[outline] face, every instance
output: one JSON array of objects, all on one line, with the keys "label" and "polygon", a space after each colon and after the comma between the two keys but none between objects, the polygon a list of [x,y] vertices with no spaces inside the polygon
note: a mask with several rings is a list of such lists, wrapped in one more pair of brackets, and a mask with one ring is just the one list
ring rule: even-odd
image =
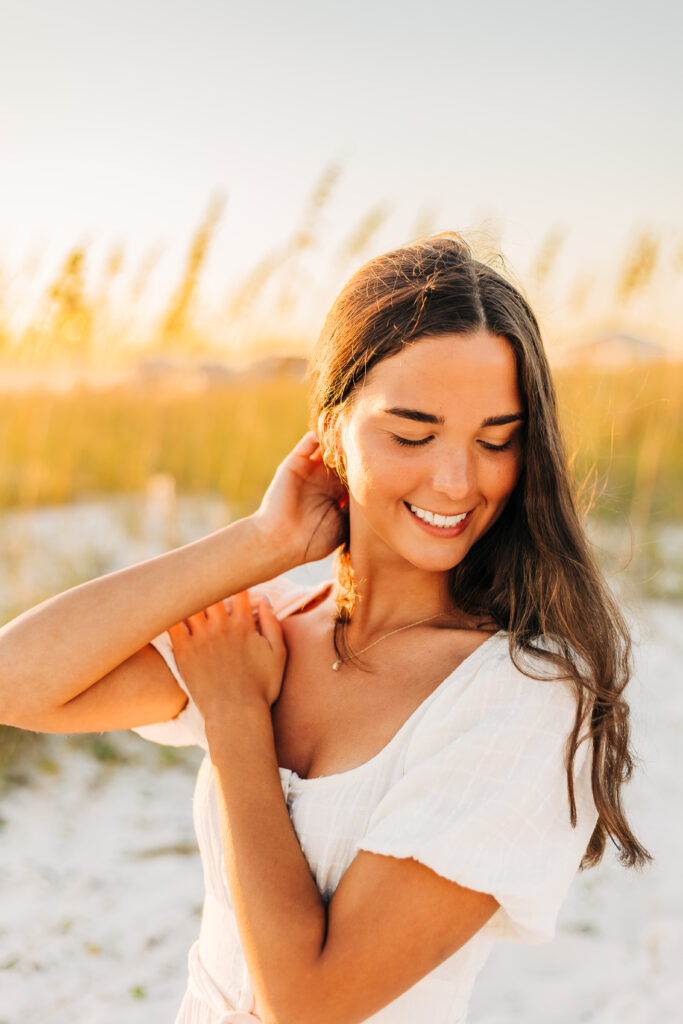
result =
[{"label": "face", "polygon": [[419,569],[444,572],[460,562],[475,542],[490,528],[502,512],[519,477],[522,461],[523,408],[518,388],[514,356],[507,340],[484,331],[466,335],[454,334],[416,340],[402,351],[375,364],[336,424],[337,444],[343,454],[349,487],[352,547],[364,546],[375,556],[404,560]]}]

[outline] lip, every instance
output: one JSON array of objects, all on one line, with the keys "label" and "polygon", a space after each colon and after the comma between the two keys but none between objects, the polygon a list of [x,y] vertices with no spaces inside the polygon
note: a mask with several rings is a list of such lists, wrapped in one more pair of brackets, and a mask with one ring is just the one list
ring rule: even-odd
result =
[{"label": "lip", "polygon": [[408,503],[404,502],[405,509],[413,522],[414,522],[426,532],[433,536],[449,539],[460,535],[467,527],[472,517],[474,509],[470,510],[462,521],[451,527],[439,527],[429,523],[415,515],[411,510]]}]

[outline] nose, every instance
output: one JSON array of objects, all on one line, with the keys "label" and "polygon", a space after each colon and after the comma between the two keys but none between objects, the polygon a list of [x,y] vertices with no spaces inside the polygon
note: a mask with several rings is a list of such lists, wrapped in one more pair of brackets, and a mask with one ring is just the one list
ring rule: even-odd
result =
[{"label": "nose", "polygon": [[471,452],[466,449],[453,449],[447,450],[441,449],[435,460],[431,477],[432,486],[436,492],[443,495],[452,501],[461,501],[465,498],[471,496],[474,490],[476,477],[474,462]]}]

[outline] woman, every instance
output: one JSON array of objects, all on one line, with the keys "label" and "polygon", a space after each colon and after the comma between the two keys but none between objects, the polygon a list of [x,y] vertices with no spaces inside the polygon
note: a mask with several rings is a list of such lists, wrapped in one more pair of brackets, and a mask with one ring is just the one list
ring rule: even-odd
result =
[{"label": "woman", "polygon": [[[551,938],[560,905],[576,869],[598,863],[609,835],[626,865],[640,865],[650,856],[632,834],[620,804],[620,788],[632,769],[624,688],[629,678],[629,634],[590,553],[574,504],[557,423],[554,391],[535,316],[520,293],[493,269],[475,260],[460,236],[444,233],[370,261],[345,287],[328,316],[311,364],[314,428],[280,467],[257,513],[190,545],[68,591],[17,618],[0,632],[0,674],[5,722],[32,729],[69,732],[130,728],[159,743],[200,744],[206,751],[195,789],[194,817],[207,883],[200,937],[189,952],[189,984],[176,1022],[203,1024],[256,1021],[304,1024],[463,1022],[474,977],[497,939],[532,942]],[[319,559],[338,546],[336,580],[307,589],[274,578],[302,562]]]}]

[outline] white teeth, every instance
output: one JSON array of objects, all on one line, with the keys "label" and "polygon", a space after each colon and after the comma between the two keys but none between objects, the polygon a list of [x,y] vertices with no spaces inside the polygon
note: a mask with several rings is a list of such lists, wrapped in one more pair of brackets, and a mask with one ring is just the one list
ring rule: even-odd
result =
[{"label": "white teeth", "polygon": [[451,527],[456,525],[467,517],[468,512],[453,516],[446,516],[426,510],[420,508],[411,504],[410,509],[417,517],[433,525],[441,527]]}]

